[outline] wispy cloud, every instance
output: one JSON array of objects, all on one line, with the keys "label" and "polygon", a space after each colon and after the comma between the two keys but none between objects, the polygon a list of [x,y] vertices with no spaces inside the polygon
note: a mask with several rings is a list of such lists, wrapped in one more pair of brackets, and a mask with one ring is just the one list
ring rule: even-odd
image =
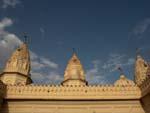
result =
[{"label": "wispy cloud", "polygon": [[125,55],[118,54],[116,53],[112,53],[114,54],[110,54],[107,61],[106,61],[102,67],[103,69],[107,69],[109,72],[113,72],[113,71],[117,70],[118,67],[130,66],[131,65],[134,63],[134,58],[129,58]]},{"label": "wispy cloud", "polygon": [[92,84],[108,84],[114,82],[110,79],[112,79],[111,77],[112,73],[113,73],[119,68],[117,67],[121,67],[123,68],[132,66],[134,63],[134,58],[130,58],[126,55],[122,55],[117,53],[112,53],[114,54],[110,54],[106,60],[107,61],[103,60],[104,61],[100,60],[96,60],[92,61],[92,66],[93,64],[92,68],[86,70],[86,77],[89,83]]},{"label": "wispy cloud", "polygon": [[21,41],[20,40],[16,35],[9,32],[5,30],[5,28],[11,26],[13,23],[12,19],[8,18],[3,18],[0,22],[0,62],[3,63],[10,54],[16,47],[17,46],[20,44],[21,44]]},{"label": "wispy cloud", "polygon": [[0,30],[4,30],[4,28],[5,28],[12,25],[13,24],[12,20],[8,18],[4,18],[0,23]]},{"label": "wispy cloud", "polygon": [[[52,82],[56,82],[62,79],[62,78],[58,72],[58,64],[52,61],[48,58],[46,58],[42,56],[36,54],[35,52],[31,51],[30,50],[31,64],[31,69],[32,69],[31,73],[34,81],[38,82],[40,81],[49,83]],[[6,30],[5,28],[9,27],[13,25],[13,20],[10,18],[3,18],[0,22],[0,60],[1,64],[6,62],[6,60],[10,55],[16,48],[18,46],[23,42],[14,34],[7,31]],[[1,67],[5,65],[0,65]],[[45,71],[46,69],[46,73]]]},{"label": "wispy cloud", "polygon": [[149,32],[150,26],[150,18],[147,18],[138,23],[137,24],[130,33],[130,35],[129,33],[130,37],[137,38],[138,39],[143,38],[143,35],[147,32]]},{"label": "wispy cloud", "polygon": [[40,56],[35,53],[31,51],[30,50],[30,54],[32,63],[31,66],[32,64],[32,69],[35,70],[37,70],[48,67],[49,68],[53,69],[57,69],[58,68],[58,64],[57,64],[54,62],[53,62],[47,58],[46,58],[42,56]]},{"label": "wispy cloud", "polygon": [[6,8],[10,7],[15,8],[16,6],[17,5],[21,3],[21,1],[19,0],[2,0],[2,8],[6,9]]},{"label": "wispy cloud", "polygon": [[42,56],[40,56],[35,53],[31,51],[30,50],[31,62],[31,71],[32,69],[31,74],[33,76],[31,76],[35,83],[39,83],[44,84],[44,83],[48,84],[52,84],[52,83],[54,84],[59,83],[63,80],[63,76],[61,74],[60,76],[59,69],[59,65],[56,63],[50,60],[49,59]]},{"label": "wispy cloud", "polygon": [[87,81],[91,84],[103,84],[107,83],[107,79],[105,77],[103,71],[104,73],[104,70],[100,68],[101,61],[99,60],[96,60],[92,61],[92,63],[93,67],[87,70],[86,71],[86,77]]},{"label": "wispy cloud", "polygon": [[44,38],[45,36],[45,29],[41,27],[40,26],[41,37]]},{"label": "wispy cloud", "polygon": [[31,72],[32,76],[32,78],[34,81],[34,83],[41,84],[57,84],[61,82],[62,80],[63,82],[63,76],[61,75],[56,71],[49,71],[49,73],[47,73],[40,71],[36,72],[35,70],[35,72]]}]

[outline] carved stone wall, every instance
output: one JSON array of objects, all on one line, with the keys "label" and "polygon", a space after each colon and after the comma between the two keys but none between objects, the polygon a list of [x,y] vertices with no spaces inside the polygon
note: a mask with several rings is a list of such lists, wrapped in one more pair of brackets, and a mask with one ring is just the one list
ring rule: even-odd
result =
[{"label": "carved stone wall", "polygon": [[7,99],[58,99],[56,100],[63,99],[68,99],[68,100],[72,99],[76,100],[77,99],[82,99],[86,100],[91,99],[91,100],[96,99],[118,99],[140,99],[141,95],[141,91],[140,91],[139,87],[135,86],[131,86],[125,87],[117,86],[109,85],[111,86],[106,85],[98,86],[69,86],[55,85],[57,86],[51,85],[30,85],[24,86],[26,85],[18,86],[11,85],[7,86],[7,93],[4,98]]},{"label": "carved stone wall", "polygon": [[9,101],[11,100],[7,100],[3,105],[2,113],[145,113],[139,101],[140,100],[129,100],[107,101],[64,101],[52,101],[32,100],[21,100],[19,101],[15,100]]}]

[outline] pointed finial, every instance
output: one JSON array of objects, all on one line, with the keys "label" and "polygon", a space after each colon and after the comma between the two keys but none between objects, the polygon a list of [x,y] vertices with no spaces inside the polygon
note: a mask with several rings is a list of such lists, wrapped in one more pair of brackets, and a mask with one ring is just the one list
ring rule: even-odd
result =
[{"label": "pointed finial", "polygon": [[74,48],[72,48],[73,54],[75,53],[76,55],[76,49]]},{"label": "pointed finial", "polygon": [[140,48],[136,48],[136,56],[140,55]]},{"label": "pointed finial", "polygon": [[24,37],[23,35],[24,39],[23,43],[24,42],[26,45],[28,42],[28,38],[27,33],[24,33]]},{"label": "pointed finial", "polygon": [[121,75],[124,75],[123,69],[119,66],[117,69],[119,70]]},{"label": "pointed finial", "polygon": [[140,52],[141,49],[140,48],[136,48],[136,59],[141,58],[141,50]]}]

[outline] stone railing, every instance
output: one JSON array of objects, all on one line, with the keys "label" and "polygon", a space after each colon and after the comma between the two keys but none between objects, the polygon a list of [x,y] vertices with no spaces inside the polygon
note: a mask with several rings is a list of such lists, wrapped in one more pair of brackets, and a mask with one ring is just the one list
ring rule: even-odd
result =
[{"label": "stone railing", "polygon": [[90,86],[71,86],[53,85],[35,85],[17,86],[13,86],[9,85],[8,87],[7,85],[7,92],[5,96],[5,99],[39,99],[58,100],[81,100],[81,99],[85,100],[89,100],[100,99],[98,100],[107,99],[138,99],[141,97],[141,93],[140,89],[136,85],[134,86],[130,86],[124,87],[120,86],[108,85],[104,85],[94,86],[96,85]]}]

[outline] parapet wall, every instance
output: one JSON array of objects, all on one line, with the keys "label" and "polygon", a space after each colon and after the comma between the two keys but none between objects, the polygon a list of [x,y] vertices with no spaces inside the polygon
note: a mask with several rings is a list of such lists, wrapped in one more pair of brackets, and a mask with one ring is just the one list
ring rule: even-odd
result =
[{"label": "parapet wall", "polygon": [[141,91],[140,91],[139,87],[135,86],[130,86],[126,87],[120,86],[108,85],[94,86],[96,85],[90,86],[69,86],[55,85],[57,86],[51,85],[30,85],[24,86],[26,85],[20,86],[14,86],[8,85],[7,88],[7,92],[4,98],[7,99],[39,99],[58,100],[79,100],[77,99],[84,100],[92,100],[96,99],[101,100],[106,99],[140,99],[141,95]]}]

